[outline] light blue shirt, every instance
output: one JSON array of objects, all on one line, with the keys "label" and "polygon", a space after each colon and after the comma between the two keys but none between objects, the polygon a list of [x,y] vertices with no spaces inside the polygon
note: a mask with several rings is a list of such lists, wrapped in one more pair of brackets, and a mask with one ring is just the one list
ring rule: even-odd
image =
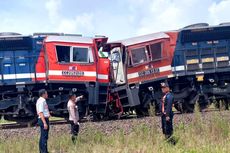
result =
[{"label": "light blue shirt", "polygon": [[[45,99],[42,97],[41,97],[37,100],[36,105],[37,114],[38,114],[42,112],[43,113],[45,118],[48,118],[49,116],[49,111],[48,106]],[[40,116],[37,117],[40,118]]]}]

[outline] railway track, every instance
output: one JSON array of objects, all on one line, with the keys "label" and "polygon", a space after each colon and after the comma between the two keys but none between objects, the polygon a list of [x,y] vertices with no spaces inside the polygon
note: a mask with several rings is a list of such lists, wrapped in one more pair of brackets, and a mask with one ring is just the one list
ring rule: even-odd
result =
[{"label": "railway track", "polygon": [[[2,123],[4,124],[0,124],[0,129],[16,129],[23,128],[34,127],[38,125],[36,124],[37,125],[32,125],[29,123]],[[50,121],[50,125],[55,125],[65,124],[69,123],[65,120],[53,120],[55,121]]]},{"label": "railway track", "polygon": [[[4,123],[0,124],[0,130],[3,129],[16,129],[25,128],[34,127],[38,125],[36,124],[37,125],[32,125],[29,123]],[[68,124],[68,121],[63,119],[59,119],[61,120],[54,120],[50,121],[50,125],[55,125]],[[202,111],[203,113],[216,111],[220,111],[219,109],[215,108],[207,108],[209,109],[205,109]],[[121,120],[128,119],[137,118],[137,116],[136,115],[132,115],[128,116],[124,115],[124,116],[120,118]],[[184,115],[183,113],[176,111],[174,111],[174,114],[180,115]],[[89,119],[85,119],[81,120],[81,122],[87,122],[92,120]],[[143,118],[142,116],[141,118]]]}]

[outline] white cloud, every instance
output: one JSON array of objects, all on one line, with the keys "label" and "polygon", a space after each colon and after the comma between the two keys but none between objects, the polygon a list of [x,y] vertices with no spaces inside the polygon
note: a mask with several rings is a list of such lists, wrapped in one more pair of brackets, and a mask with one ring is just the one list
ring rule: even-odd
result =
[{"label": "white cloud", "polygon": [[51,22],[55,22],[59,17],[59,11],[62,1],[60,0],[47,0],[47,2],[45,4],[45,8],[46,8],[48,12],[49,18],[51,21]]},{"label": "white cloud", "polygon": [[230,16],[229,18],[230,12],[230,0],[224,0],[218,3],[214,2],[209,8],[210,18],[210,22],[213,24],[218,24],[222,22],[230,22]]},{"label": "white cloud", "polygon": [[140,27],[138,31],[137,30],[137,34],[143,34],[148,33],[165,30],[169,30],[176,27],[177,26],[183,22],[175,22],[179,19],[177,18],[181,18],[181,11],[175,4],[171,4],[170,1],[166,1],[158,0],[156,1],[154,1],[149,7],[149,11],[147,16],[142,19],[140,23]]},{"label": "white cloud", "polygon": [[91,14],[84,13],[81,15],[79,15],[72,19],[61,19],[57,28],[57,31],[68,33],[80,33],[78,34],[85,33],[93,33],[94,31],[94,27],[92,23],[93,15]]},{"label": "white cloud", "polygon": [[[92,22],[93,16],[93,14],[87,13],[82,13],[74,17],[75,16],[68,16],[70,17],[64,16],[61,13],[61,6],[64,1],[60,0],[49,0],[45,3],[45,7],[48,13],[50,21],[51,21],[52,25],[52,31],[58,32],[71,33],[84,33],[89,34],[90,32],[92,33],[94,29]],[[74,12],[73,13],[74,15]]]},{"label": "white cloud", "polygon": [[[136,35],[140,35],[150,33],[161,31],[174,30],[184,27],[191,24],[203,22],[208,22],[212,24],[217,22],[213,22],[216,15],[211,15],[214,14],[218,14],[217,19],[221,19],[226,18],[227,14],[230,14],[230,13],[227,13],[229,7],[224,7],[220,5],[216,5],[212,6],[212,5],[217,3],[212,0],[188,0],[184,1],[178,0],[138,0],[137,4],[132,0],[128,0],[129,6],[130,16],[136,16]],[[227,1],[223,2],[222,0],[222,5],[226,5]],[[221,14],[217,12],[223,11],[226,12]],[[137,17],[140,13],[141,15],[138,19]],[[211,5],[211,9],[209,8]]]},{"label": "white cloud", "polygon": [[[91,5],[96,5],[99,7],[88,7],[89,2],[72,0],[65,1],[63,0],[44,0],[40,1],[32,0],[24,0],[13,4],[16,6],[9,7],[5,6],[0,11],[0,16],[1,20],[0,29],[2,31],[13,31],[26,34],[30,34],[34,32],[53,32],[76,33],[80,33],[84,35],[103,34],[114,40],[161,31],[175,30],[191,24],[202,22],[206,22],[212,25],[230,21],[229,15],[230,13],[230,0],[183,0],[185,1],[177,0],[116,0],[105,5],[100,5],[96,2],[90,2]],[[73,6],[70,10],[70,5]]]}]

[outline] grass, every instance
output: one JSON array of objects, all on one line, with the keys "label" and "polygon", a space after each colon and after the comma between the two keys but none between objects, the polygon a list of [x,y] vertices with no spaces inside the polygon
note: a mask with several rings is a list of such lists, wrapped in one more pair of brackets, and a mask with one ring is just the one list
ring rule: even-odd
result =
[{"label": "grass", "polygon": [[14,123],[16,122],[4,120],[3,116],[1,119],[0,117],[0,124],[13,123]]},{"label": "grass", "polygon": [[[0,124],[6,124],[11,123],[15,123],[17,122],[13,121],[4,120],[3,116],[1,119],[0,117]],[[65,118],[56,117],[52,117],[51,116],[50,121],[57,121],[62,120]]]},{"label": "grass", "polygon": [[[99,130],[96,130],[89,126],[84,133],[81,133],[79,137],[76,146],[72,144],[68,133],[56,133],[50,137],[49,142],[49,151],[53,153],[73,153],[77,152],[86,153],[172,153],[170,152],[179,153],[225,153],[229,152],[230,148],[230,124],[228,119],[223,118],[219,112],[215,112],[212,118],[208,119],[208,121],[204,121],[204,118],[200,117],[203,115],[198,111],[194,112],[195,118],[190,124],[185,124],[182,122],[175,127],[174,136],[179,142],[174,146],[164,141],[164,137],[160,131],[156,129],[158,127],[154,125],[154,121],[152,128],[148,127],[147,125],[143,124],[136,125],[130,133],[126,133],[122,130],[116,132],[112,132],[108,135],[104,133]],[[13,138],[6,140],[0,142],[0,153],[34,153],[38,152],[38,136],[35,137],[24,139]]]}]

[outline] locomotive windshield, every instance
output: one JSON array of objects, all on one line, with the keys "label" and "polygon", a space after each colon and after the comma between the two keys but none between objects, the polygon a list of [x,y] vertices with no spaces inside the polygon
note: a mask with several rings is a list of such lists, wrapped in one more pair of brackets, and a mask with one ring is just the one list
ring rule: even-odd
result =
[{"label": "locomotive windshield", "polygon": [[152,60],[158,60],[162,58],[162,47],[161,43],[157,43],[155,44],[151,44],[150,47]]},{"label": "locomotive windshield", "polygon": [[72,61],[75,62],[88,62],[89,61],[88,56],[88,48],[82,48],[74,47],[73,50],[72,56],[73,55]]},{"label": "locomotive windshield", "polygon": [[147,61],[148,60],[147,57],[146,51],[145,47],[140,48],[131,50],[132,60],[133,65],[138,64],[140,64]]},{"label": "locomotive windshield", "polygon": [[93,58],[92,49],[87,47],[80,47],[64,46],[56,46],[57,56],[58,58],[58,62],[65,63],[73,62],[80,63],[87,63],[94,62]]}]

